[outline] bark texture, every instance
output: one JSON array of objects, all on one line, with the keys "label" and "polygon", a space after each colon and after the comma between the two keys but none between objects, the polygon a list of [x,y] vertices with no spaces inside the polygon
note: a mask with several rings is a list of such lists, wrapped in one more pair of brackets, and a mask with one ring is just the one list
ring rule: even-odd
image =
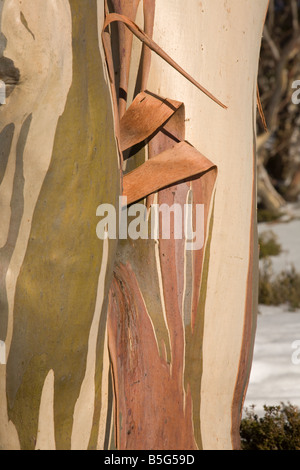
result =
[{"label": "bark texture", "polygon": [[[0,106],[0,340],[6,343],[7,362],[0,366],[0,449],[238,449],[240,414],[250,372],[256,321],[257,279],[255,119],[256,113],[256,80],[261,37],[268,0],[190,0],[187,8],[180,0],[62,0],[0,1],[0,77],[9,89],[5,105]],[[184,227],[184,204],[192,207],[191,229],[202,242],[191,246],[186,236],[176,237],[175,218],[170,217],[170,238],[164,238],[161,228],[153,239],[98,239],[96,209],[101,203],[118,207],[119,195],[127,196],[128,213],[133,217],[136,203],[144,204],[148,229],[154,222],[150,206],[179,207]],[[201,226],[196,225],[201,207]]]}]

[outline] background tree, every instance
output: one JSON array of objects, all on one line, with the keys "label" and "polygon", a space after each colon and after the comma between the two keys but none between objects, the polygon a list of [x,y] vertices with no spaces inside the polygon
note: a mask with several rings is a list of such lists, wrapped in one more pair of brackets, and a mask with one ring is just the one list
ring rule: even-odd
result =
[{"label": "background tree", "polygon": [[296,0],[285,2],[278,0],[271,0],[263,37],[258,80],[262,103],[266,117],[268,129],[267,133],[262,129],[262,125],[258,122],[258,148],[259,182],[258,188],[259,200],[261,207],[277,214],[287,201],[291,202],[297,200],[300,190],[300,171],[299,160],[300,136],[299,105],[292,102],[292,95],[295,91],[292,85],[300,76],[300,63],[299,59],[300,45],[299,25],[300,21],[300,2]]}]

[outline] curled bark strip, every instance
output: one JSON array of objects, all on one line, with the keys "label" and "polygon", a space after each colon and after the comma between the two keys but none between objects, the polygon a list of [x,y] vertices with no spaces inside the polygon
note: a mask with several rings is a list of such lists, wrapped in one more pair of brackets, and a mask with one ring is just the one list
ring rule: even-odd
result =
[{"label": "curled bark strip", "polygon": [[[119,96],[119,109],[120,119],[125,114],[126,110],[127,97],[130,66],[133,36],[126,26],[119,22],[119,40],[120,62],[120,73]],[[137,11],[140,0],[111,0],[116,13],[124,15],[132,21],[135,21]]]},{"label": "curled bark strip", "polygon": [[127,204],[133,203],[161,189],[169,186],[183,180],[190,179],[195,176],[203,174],[212,169],[216,169],[216,166],[189,144],[186,142],[177,143],[173,148],[167,150],[152,158],[136,169],[124,177],[123,184],[123,195],[127,197]]},{"label": "curled bark strip", "polygon": [[122,152],[121,152],[119,139],[120,133],[120,125],[118,103],[116,91],[115,86],[114,72],[114,68],[112,52],[110,38],[107,32],[103,31],[102,35],[102,39],[103,45],[105,51],[107,68],[110,81],[111,85],[112,100],[114,112],[114,116],[115,134],[119,149],[120,159],[122,162]]},{"label": "curled bark strip", "polygon": [[[143,4],[144,18],[144,25],[145,33],[152,39],[154,27],[155,9],[155,0],[144,0]],[[141,61],[142,76],[141,79],[141,89],[142,91],[146,89],[150,70],[151,60],[151,51],[143,42],[143,47]]]},{"label": "curled bark strip", "polygon": [[183,104],[183,103],[174,100],[164,99],[157,96],[147,91],[140,93],[134,100],[129,108],[121,120],[120,125],[120,135],[121,149],[123,151],[145,140],[149,137],[163,125]]},{"label": "curled bark strip", "polygon": [[[106,29],[112,22],[118,21],[124,23],[135,36],[139,39],[153,51],[163,59],[176,70],[201,91],[220,106],[225,109],[228,107],[225,105],[212,94],[201,85],[192,77],[181,67],[147,35],[132,21],[128,18],[122,15],[114,13],[107,15],[104,25],[103,31],[104,33]],[[105,40],[104,44],[105,50],[106,48],[107,44]],[[109,57],[109,51],[107,51],[108,55]]]}]

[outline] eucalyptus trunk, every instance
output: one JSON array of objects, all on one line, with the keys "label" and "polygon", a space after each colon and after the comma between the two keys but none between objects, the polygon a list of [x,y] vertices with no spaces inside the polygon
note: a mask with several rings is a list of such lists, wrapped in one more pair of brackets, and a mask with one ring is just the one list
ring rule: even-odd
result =
[{"label": "eucalyptus trunk", "polygon": [[[251,366],[256,320],[257,294],[256,181],[255,127],[256,117],[256,82],[261,38],[268,0],[189,0],[188,5],[180,0],[56,0],[0,0],[0,80],[6,91],[0,107],[0,363],[0,449],[238,449],[240,418]],[[122,225],[112,237],[100,208],[114,207],[116,220],[125,216],[137,229],[136,212],[144,208],[137,237],[124,236]],[[180,222],[195,236],[192,242],[184,230],[176,237],[178,218],[171,216],[168,237],[161,230],[164,216],[155,216],[152,207],[178,209]],[[141,226],[149,232],[159,224],[154,236],[144,236]],[[189,206],[189,218],[183,211]]]}]

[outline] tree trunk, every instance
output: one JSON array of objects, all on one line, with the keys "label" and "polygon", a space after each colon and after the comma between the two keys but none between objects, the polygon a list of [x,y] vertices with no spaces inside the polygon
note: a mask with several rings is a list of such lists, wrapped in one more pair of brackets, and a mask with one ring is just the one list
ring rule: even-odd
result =
[{"label": "tree trunk", "polygon": [[[0,78],[7,86],[6,104],[0,106],[0,202],[2,223],[0,230],[0,339],[7,358],[0,367],[0,449],[239,449],[239,422],[251,366],[256,320],[257,288],[256,187],[255,127],[257,67],[267,0],[189,0],[187,9],[180,0],[124,0],[69,0],[18,2],[14,0],[0,1]],[[119,217],[119,195],[127,196],[129,220],[134,222],[135,209],[146,208],[138,223],[148,230],[148,237],[122,236],[118,229],[115,237],[103,237],[105,224],[96,217],[100,204],[111,204]],[[152,207],[179,209],[179,219],[170,217],[170,234],[166,238],[162,230],[163,217],[157,219]],[[185,230],[176,238],[178,220],[197,235],[193,243]],[[160,221],[160,230],[149,238],[150,228]],[[126,205],[120,209],[126,216]]]}]

